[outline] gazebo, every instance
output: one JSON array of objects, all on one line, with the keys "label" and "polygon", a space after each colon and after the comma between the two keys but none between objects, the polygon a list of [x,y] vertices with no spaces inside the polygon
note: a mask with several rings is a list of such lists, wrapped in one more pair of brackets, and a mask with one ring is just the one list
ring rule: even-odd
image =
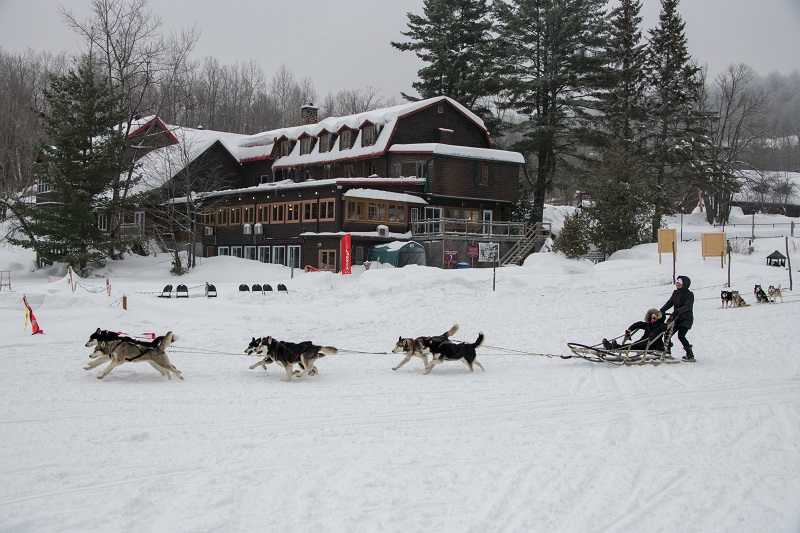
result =
[{"label": "gazebo", "polygon": [[786,257],[777,250],[767,256],[767,265],[772,266],[785,267]]}]

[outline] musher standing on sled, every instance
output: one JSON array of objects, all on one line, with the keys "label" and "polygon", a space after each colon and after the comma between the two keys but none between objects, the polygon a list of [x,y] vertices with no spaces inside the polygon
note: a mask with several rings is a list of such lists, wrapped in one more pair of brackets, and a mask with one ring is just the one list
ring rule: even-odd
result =
[{"label": "musher standing on sled", "polygon": [[686,276],[678,276],[675,283],[676,287],[669,299],[659,310],[663,313],[674,307],[670,321],[674,323],[674,330],[677,334],[686,354],[682,359],[688,361],[693,361],[695,358],[692,350],[692,346],[686,338],[686,334],[693,324],[693,310],[694,294],[688,289],[692,281]]}]

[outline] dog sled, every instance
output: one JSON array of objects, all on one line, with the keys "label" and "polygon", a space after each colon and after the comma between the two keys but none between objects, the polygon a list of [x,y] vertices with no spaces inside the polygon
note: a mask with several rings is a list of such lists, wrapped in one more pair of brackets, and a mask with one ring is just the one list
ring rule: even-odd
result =
[{"label": "dog sled", "polygon": [[[607,363],[619,366],[673,364],[685,362],[695,362],[673,357],[670,351],[674,323],[670,321],[666,331],[658,337],[646,341],[642,347],[642,341],[630,342],[627,334],[620,335],[607,343],[602,342],[594,345],[588,345],[577,343],[566,343],[574,355],[566,357],[575,357],[598,363]],[[650,348],[657,343],[666,347],[665,351]],[[622,344],[617,343],[617,339],[622,339]]]}]

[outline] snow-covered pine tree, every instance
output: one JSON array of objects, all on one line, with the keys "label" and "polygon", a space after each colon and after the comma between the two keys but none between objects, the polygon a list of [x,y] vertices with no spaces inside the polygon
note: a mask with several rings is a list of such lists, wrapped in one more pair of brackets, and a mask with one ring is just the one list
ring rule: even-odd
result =
[{"label": "snow-covered pine tree", "polygon": [[116,126],[122,119],[119,101],[103,80],[94,74],[89,58],[84,57],[78,65],[63,76],[52,76],[49,89],[44,92],[48,111],[41,115],[46,137],[39,146],[40,160],[36,170],[38,178],[48,184],[54,201],[46,204],[37,204],[19,201],[15,206],[15,212],[20,219],[21,233],[10,240],[15,244],[35,250],[40,260],[50,263],[58,261],[69,264],[83,274],[88,267],[100,266],[116,244],[98,225],[98,217],[105,215],[103,194],[108,192],[110,180],[118,170],[123,138]]},{"label": "snow-covered pine tree", "polygon": [[574,153],[577,148],[595,142],[597,122],[593,117],[598,106],[598,92],[602,88],[608,32],[604,0],[512,0],[496,3],[497,32],[495,61],[509,107],[524,119],[517,127],[523,138],[515,147],[533,160],[533,205],[530,222],[542,222],[545,194],[552,184],[557,165],[566,165],[563,156]]},{"label": "snow-covered pine tree", "polygon": [[[449,96],[486,119],[488,110],[481,105],[481,100],[491,93],[491,76],[487,75],[491,65],[490,51],[492,22],[489,16],[491,9],[486,0],[424,0],[422,16],[408,12],[408,31],[401,33],[411,40],[407,42],[391,42],[392,46],[402,51],[413,51],[427,65],[418,71],[419,81],[413,82],[412,86],[419,94],[419,98],[428,98],[438,96]],[[417,100],[414,96],[403,94],[408,100]]]},{"label": "snow-covered pine tree", "polygon": [[648,121],[648,144],[653,206],[651,228],[651,237],[655,242],[663,214],[673,210],[687,188],[702,170],[703,162],[697,158],[703,151],[702,145],[707,139],[707,132],[703,126],[705,122],[698,111],[701,94],[701,85],[698,67],[694,64],[688,51],[684,22],[677,9],[679,0],[661,0],[662,9],[657,27],[651,30],[646,64],[648,72],[648,89],[646,102]]},{"label": "snow-covered pine tree", "polygon": [[640,28],[642,22],[640,0],[621,0],[620,5],[612,10],[610,17],[611,28],[607,51],[608,68],[605,89],[601,95],[603,117],[610,138],[622,142],[621,147],[634,151],[638,151],[642,136],[644,125],[645,54],[646,48]]}]

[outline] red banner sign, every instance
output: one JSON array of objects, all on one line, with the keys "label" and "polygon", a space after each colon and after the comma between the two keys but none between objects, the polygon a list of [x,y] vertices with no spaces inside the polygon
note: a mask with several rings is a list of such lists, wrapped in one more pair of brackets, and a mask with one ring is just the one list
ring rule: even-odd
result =
[{"label": "red banner sign", "polygon": [[458,255],[458,250],[444,250],[444,263],[450,265],[457,263]]},{"label": "red banner sign", "polygon": [[342,237],[341,242],[342,273],[343,274],[352,274],[352,261],[351,238],[351,234],[347,234]]}]

